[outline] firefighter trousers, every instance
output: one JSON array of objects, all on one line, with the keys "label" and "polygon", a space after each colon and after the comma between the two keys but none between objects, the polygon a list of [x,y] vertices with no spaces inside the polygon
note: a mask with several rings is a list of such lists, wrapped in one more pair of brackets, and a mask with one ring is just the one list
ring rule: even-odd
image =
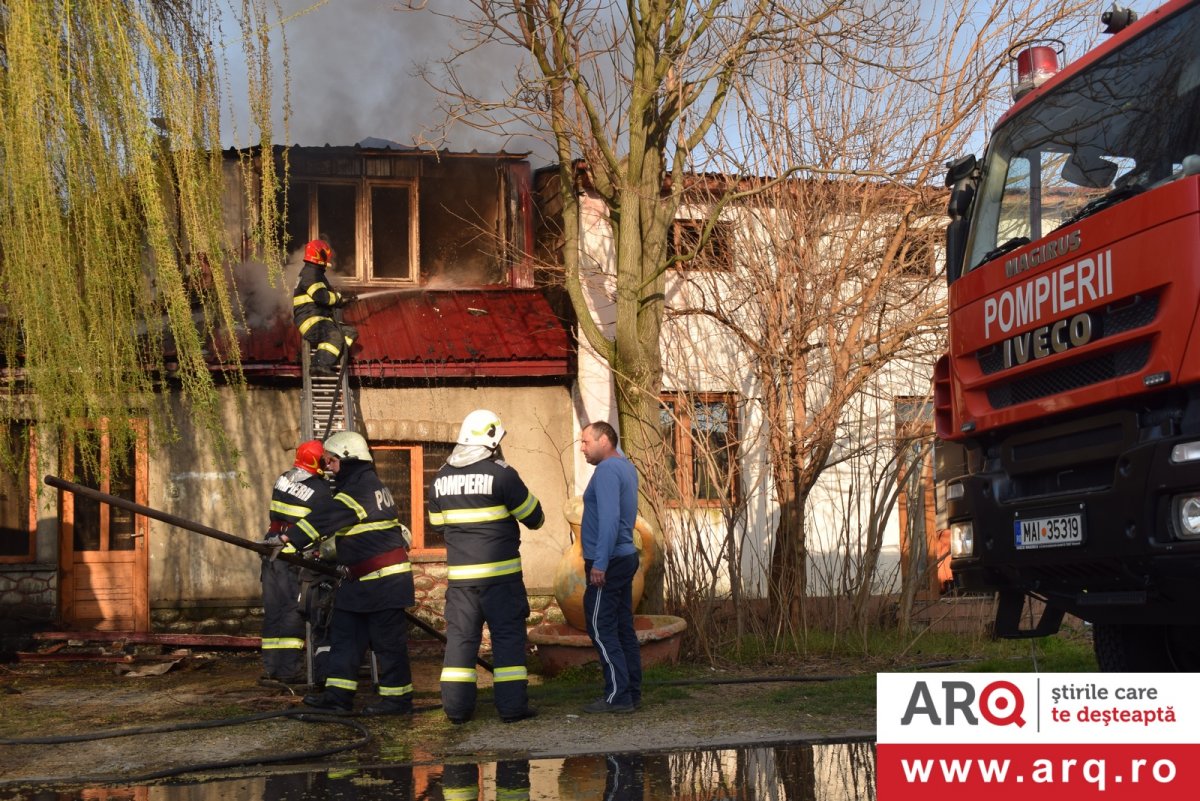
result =
[{"label": "firefighter trousers", "polygon": [[263,558],[260,575],[263,596],[262,657],[266,677],[282,680],[298,680],[305,676],[305,622],[301,614],[299,568],[280,561]]},{"label": "firefighter trousers", "polygon": [[332,620],[331,650],[329,658],[329,674],[325,681],[325,692],[349,706],[357,689],[359,672],[368,648],[376,655],[379,668],[379,694],[385,701],[406,702],[411,705],[413,690],[408,650],[408,622],[403,608],[390,608],[367,612],[354,612],[338,609],[335,604]]},{"label": "firefighter trousers", "polygon": [[528,600],[523,582],[518,580],[478,586],[449,585],[446,594],[445,617],[447,626],[445,655],[440,684],[443,708],[447,717],[453,720],[468,720],[473,716],[477,692],[475,665],[482,639],[482,627],[486,622],[491,638],[494,667],[493,701],[500,717],[504,719],[521,717],[528,709],[527,680],[528,676],[525,663],[526,623],[529,613]]},{"label": "firefighter trousers", "polygon": [[342,325],[331,319],[323,318],[305,330],[303,337],[312,347],[312,367],[335,368],[341,359],[343,349],[350,346],[354,342],[353,329]]}]

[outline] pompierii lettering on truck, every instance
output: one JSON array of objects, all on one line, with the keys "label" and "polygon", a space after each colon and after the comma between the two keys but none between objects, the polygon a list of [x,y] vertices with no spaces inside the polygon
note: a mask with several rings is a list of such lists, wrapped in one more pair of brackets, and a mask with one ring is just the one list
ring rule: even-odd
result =
[{"label": "pompierii lettering on truck", "polygon": [[985,340],[1054,318],[1076,308],[1110,296],[1113,292],[1111,249],[1078,260],[1027,280],[988,298],[984,302],[983,323]]}]

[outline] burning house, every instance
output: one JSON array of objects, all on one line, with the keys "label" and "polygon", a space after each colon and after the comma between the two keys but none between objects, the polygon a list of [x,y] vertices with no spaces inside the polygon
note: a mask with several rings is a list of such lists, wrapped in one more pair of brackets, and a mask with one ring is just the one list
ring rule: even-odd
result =
[{"label": "burning house", "polygon": [[[445,547],[423,523],[427,484],[452,448],[461,419],[480,406],[499,412],[508,430],[503,452],[543,503],[549,525],[525,537],[521,555],[535,613],[551,604],[554,571],[570,537],[562,512],[572,487],[574,345],[567,326],[535,283],[530,165],[521,154],[430,152],[369,139],[350,147],[290,147],[286,245],[295,254],[311,237],[329,240],[337,255],[332,282],[361,298],[344,313],[360,334],[350,354],[347,413],[371,444],[380,475],[389,486],[414,537],[412,552],[420,610],[436,617],[441,611],[445,572]],[[179,435],[161,449],[147,420],[123,471],[101,468],[96,476],[78,475],[72,453],[52,453],[54,446],[31,436],[25,473],[3,475],[3,545],[0,549],[0,603],[4,617],[30,628],[207,633],[257,633],[260,599],[259,558],[253,553],[86,499],[41,491],[35,449],[42,448],[40,467],[129,500],[250,539],[262,538],[273,479],[291,464],[293,449],[303,437],[302,345],[291,319],[291,296],[300,256],[274,286],[248,251],[237,271],[247,327],[239,336],[246,387],[244,394],[223,386],[223,428],[242,460],[236,465],[216,462],[206,429],[192,425],[176,394],[169,397]],[[245,159],[230,152],[225,213],[231,233],[247,242],[250,217],[239,190]]]}]

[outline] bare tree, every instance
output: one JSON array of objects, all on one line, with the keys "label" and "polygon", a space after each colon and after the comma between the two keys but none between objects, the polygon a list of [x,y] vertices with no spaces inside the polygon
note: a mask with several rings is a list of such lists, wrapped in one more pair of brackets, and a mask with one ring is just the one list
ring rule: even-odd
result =
[{"label": "bare tree", "polygon": [[[941,224],[943,162],[967,149],[983,125],[1006,66],[1005,54],[1015,39],[1057,29],[1080,10],[1074,2],[1045,4],[1019,0],[1000,4],[944,5],[934,20],[904,16],[874,37],[843,36],[834,46],[823,40],[811,41],[799,59],[791,48],[784,57],[760,62],[733,85],[741,113],[715,132],[723,138],[713,146],[742,176],[793,176],[784,180],[744,179],[696,202],[712,222],[740,195],[754,197],[734,214],[739,262],[731,275],[702,270],[688,272],[682,303],[671,307],[672,319],[706,315],[737,340],[761,393],[777,517],[770,570],[770,592],[778,630],[800,631],[808,577],[807,503],[814,486],[831,463],[846,410],[862,390],[897,363],[931,365],[943,346],[944,310],[937,268]],[[905,386],[906,394],[926,392],[928,378]]]},{"label": "bare tree", "polygon": [[[445,89],[451,117],[501,133],[523,124],[544,132],[558,161],[564,281],[586,342],[612,367],[621,433],[628,452],[645,474],[664,461],[651,455],[665,451],[658,420],[662,372],[660,345],[670,226],[707,137],[711,136],[734,86],[755,64],[789,46],[800,29],[809,37],[833,37],[851,4],[834,2],[811,10],[775,1],[673,0],[621,4],[600,0],[465,0],[475,13],[458,21],[470,32],[470,46],[447,59]],[[612,230],[616,323],[609,331],[593,320],[583,286],[583,275],[593,267],[581,261],[579,189],[583,183],[603,201]],[[457,70],[478,46],[497,43],[513,46],[527,54],[527,64],[503,96],[487,98],[473,92]]]},{"label": "bare tree", "polygon": [[[502,134],[532,127],[545,135],[557,160],[563,278],[585,340],[611,368],[622,435],[652,503],[678,495],[662,468],[671,458],[661,423],[665,324],[677,322],[695,347],[694,317],[716,319],[750,366],[762,401],[777,522],[771,542],[770,588],[779,632],[801,626],[807,578],[806,506],[809,494],[828,463],[844,408],[872,377],[893,361],[935,351],[943,310],[932,293],[943,162],[978,141],[1005,69],[1005,54],[1015,41],[1055,31],[1085,4],[1072,0],[1007,0],[916,8],[909,3],[683,0],[620,4],[601,0],[462,0],[473,11],[459,18],[469,45],[446,59],[440,81],[451,119]],[[718,272],[688,279],[689,290],[669,304],[671,268],[697,259],[729,216],[740,220],[734,281]],[[484,96],[457,70],[481,48],[497,44],[515,47],[528,58],[502,93]],[[612,232],[606,265],[589,262],[583,240],[584,194],[602,203]],[[606,328],[593,317],[584,282],[610,267],[614,323]],[[681,249],[674,221],[685,213],[701,224]]]}]

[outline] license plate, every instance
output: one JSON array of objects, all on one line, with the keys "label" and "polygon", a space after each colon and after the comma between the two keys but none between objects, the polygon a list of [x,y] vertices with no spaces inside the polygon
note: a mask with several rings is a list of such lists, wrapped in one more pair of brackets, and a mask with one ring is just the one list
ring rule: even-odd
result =
[{"label": "license plate", "polygon": [[1083,518],[1081,513],[1066,514],[1014,520],[1015,548],[1026,549],[1069,546],[1081,544],[1083,532]]}]

